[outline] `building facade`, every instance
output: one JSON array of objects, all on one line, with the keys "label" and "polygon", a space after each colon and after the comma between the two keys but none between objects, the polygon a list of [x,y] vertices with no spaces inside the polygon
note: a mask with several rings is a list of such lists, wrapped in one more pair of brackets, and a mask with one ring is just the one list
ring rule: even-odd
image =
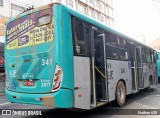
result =
[{"label": "building facade", "polygon": [[4,42],[5,29],[6,27],[5,28],[5,23],[11,18],[16,16],[22,12],[23,12],[24,9],[33,5],[34,4],[30,4],[29,1],[30,0],[22,0],[24,1],[20,0],[0,0],[0,42]]},{"label": "building facade", "polygon": [[61,0],[62,4],[64,4],[70,7],[71,8],[75,9],[80,12],[88,16],[89,16],[94,19],[111,27],[115,26],[114,25],[113,10],[113,5],[112,0]]},{"label": "building facade", "polygon": [[77,11],[78,11],[104,24],[113,28],[114,27],[114,23],[113,8],[113,0],[44,0],[46,1],[38,0],[34,0],[35,7],[36,7],[46,4],[51,3],[56,1],[60,2],[65,5],[76,10]]},{"label": "building facade", "polygon": [[114,26],[113,6],[113,0],[0,0],[0,42],[3,42],[4,38],[5,26],[6,21],[10,18],[14,17],[22,12],[23,12],[24,9],[32,6],[37,7],[47,4],[52,3],[57,1],[60,2],[65,5],[76,10],[104,24],[113,28]]}]

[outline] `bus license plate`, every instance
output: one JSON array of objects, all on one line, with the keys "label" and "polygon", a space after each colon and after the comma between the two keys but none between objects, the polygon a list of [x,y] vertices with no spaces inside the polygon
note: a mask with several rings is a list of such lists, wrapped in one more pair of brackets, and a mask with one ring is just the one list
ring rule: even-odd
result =
[{"label": "bus license plate", "polygon": [[34,85],[34,81],[25,80],[24,82],[24,86],[33,86]]}]

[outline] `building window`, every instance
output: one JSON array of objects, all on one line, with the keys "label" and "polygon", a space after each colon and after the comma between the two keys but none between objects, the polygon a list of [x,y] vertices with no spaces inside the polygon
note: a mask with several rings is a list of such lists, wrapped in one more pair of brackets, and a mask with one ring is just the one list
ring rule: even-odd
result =
[{"label": "building window", "polygon": [[68,0],[68,6],[72,8],[73,8],[73,0]]},{"label": "building window", "polygon": [[3,0],[0,0],[0,6],[3,6]]},{"label": "building window", "polygon": [[109,17],[106,17],[106,24],[109,25]]},{"label": "building window", "polygon": [[94,17],[94,9],[93,8],[89,8],[88,10],[89,16]]},{"label": "building window", "polygon": [[110,27],[114,27],[114,23],[113,19],[109,18],[109,25]]},{"label": "building window", "polygon": [[98,9],[100,5],[100,1],[99,0],[95,0],[95,5]]},{"label": "building window", "polygon": [[89,4],[92,4],[93,6],[93,0],[88,0]]},{"label": "building window", "polygon": [[101,15],[101,19],[99,20],[103,23],[105,23],[105,17],[102,13]]},{"label": "building window", "polygon": [[11,17],[14,17],[18,15],[23,12],[24,9],[25,8],[15,4],[11,4],[11,15],[12,13]]},{"label": "building window", "polygon": [[84,4],[80,2],[79,1],[78,10],[81,12],[87,14],[87,6]]},{"label": "building window", "polygon": [[106,7],[105,11],[107,16],[109,16],[109,8],[107,4]]},{"label": "building window", "polygon": [[112,17],[113,17],[113,10],[110,6],[109,8],[109,16]]},{"label": "building window", "polygon": [[105,5],[102,1],[100,4],[100,6],[101,12],[105,13]]},{"label": "building window", "polygon": [[108,4],[111,8],[112,6],[112,0],[108,0]]},{"label": "building window", "polygon": [[95,12],[95,18],[96,20],[100,20],[100,12],[96,11]]}]

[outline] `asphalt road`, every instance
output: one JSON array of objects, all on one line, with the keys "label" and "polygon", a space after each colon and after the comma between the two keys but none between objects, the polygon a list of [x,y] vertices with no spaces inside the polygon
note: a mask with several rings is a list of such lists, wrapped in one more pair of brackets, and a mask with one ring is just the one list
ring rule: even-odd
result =
[{"label": "asphalt road", "polygon": [[[132,114],[132,111],[135,112],[134,109],[156,109],[154,110],[160,109],[160,85],[158,85],[157,88],[153,89],[149,90],[151,91],[143,90],[138,93],[131,95],[127,96],[127,99],[125,105],[122,107],[116,107],[113,102],[109,104],[103,106],[96,109],[91,110],[87,111],[80,112],[62,109],[51,109],[47,107],[34,105],[23,104],[11,103],[6,101],[5,96],[6,95],[1,95],[0,98],[0,108],[1,110],[8,109],[39,109],[39,110],[43,109],[43,115],[52,115],[53,118],[62,117],[67,117],[67,116],[71,118],[83,117],[84,118],[160,118],[160,115],[123,115],[126,114]],[[24,117],[31,118],[34,116],[12,116],[12,118],[15,117]],[[108,114],[112,114],[113,115],[108,115]],[[132,109],[130,110],[127,109]],[[1,115],[0,118],[2,117]],[[38,116],[36,117],[38,118]]]}]

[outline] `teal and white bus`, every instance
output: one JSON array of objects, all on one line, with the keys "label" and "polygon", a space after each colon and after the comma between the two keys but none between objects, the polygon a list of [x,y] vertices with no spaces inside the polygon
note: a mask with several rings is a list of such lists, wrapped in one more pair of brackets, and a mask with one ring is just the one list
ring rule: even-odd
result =
[{"label": "teal and white bus", "polygon": [[157,64],[158,76],[158,83],[160,83],[160,52],[158,51],[157,53],[158,57]]},{"label": "teal and white bus", "polygon": [[115,100],[119,106],[123,106],[127,95],[138,92],[140,90],[148,87],[157,83],[157,68],[156,64],[157,58],[157,52],[153,49],[126,36],[92,19],[59,3],[54,3],[27,11],[12,19],[6,23],[5,54],[6,89],[5,87],[6,97],[9,102],[43,105],[55,108],[64,108],[91,109],[108,103]]}]

